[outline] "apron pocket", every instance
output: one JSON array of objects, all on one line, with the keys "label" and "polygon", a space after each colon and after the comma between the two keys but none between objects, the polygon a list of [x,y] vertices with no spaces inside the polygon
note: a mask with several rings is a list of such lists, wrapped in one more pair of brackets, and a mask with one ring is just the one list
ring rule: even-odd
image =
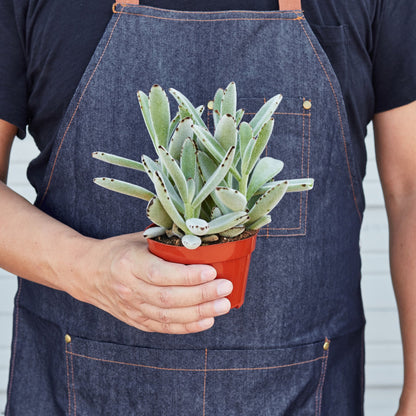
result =
[{"label": "apron pocket", "polygon": [[319,415],[328,356],[329,341],[281,349],[231,350],[171,350],[135,347],[94,341],[73,337],[66,349],[68,390],[70,415],[217,415]]},{"label": "apron pocket", "polygon": [[[284,169],[274,180],[301,178],[309,177],[310,167],[311,123],[311,113],[314,107],[304,106],[305,101],[314,101],[309,97],[286,97],[283,91],[283,98],[273,117],[275,121],[273,132],[262,157],[269,156],[284,161]],[[260,229],[258,236],[262,237],[305,236],[307,228],[308,192],[286,194],[276,208],[271,212],[272,222],[266,226]],[[243,121],[249,122],[254,115],[269,97],[262,98],[242,98],[238,100],[238,107],[245,110]]]}]

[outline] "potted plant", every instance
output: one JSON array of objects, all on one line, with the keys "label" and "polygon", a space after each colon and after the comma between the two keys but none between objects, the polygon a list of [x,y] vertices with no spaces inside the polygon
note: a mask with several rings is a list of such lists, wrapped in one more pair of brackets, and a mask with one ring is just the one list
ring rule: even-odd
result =
[{"label": "potted plant", "polygon": [[232,307],[240,307],[243,303],[251,253],[254,249],[258,229],[271,222],[270,212],[287,192],[307,191],[313,188],[313,179],[309,178],[274,181],[274,177],[280,173],[284,165],[282,161],[269,157],[261,157],[272,134],[274,123],[272,116],[282,99],[280,94],[273,97],[264,104],[249,122],[242,121],[244,110],[236,108],[237,98],[236,85],[233,81],[224,89],[217,89],[213,102],[214,133],[210,132],[201,117],[204,106],[195,107],[182,93],[174,89],[169,90],[178,105],[178,111],[172,120],[168,98],[161,86],[153,85],[148,96],[139,90],[138,97],[142,114],[157,155],[156,159],[143,155],[140,162],[101,152],[94,152],[93,157],[105,162],[139,170],[145,172],[154,184],[155,193],[138,185],[109,178],[95,178],[94,182],[102,187],[148,201],[146,215],[154,224],[145,230],[144,235],[148,240],[149,250],[165,260],[187,264],[210,264],[216,268],[218,277],[232,280],[235,289],[229,297]]}]

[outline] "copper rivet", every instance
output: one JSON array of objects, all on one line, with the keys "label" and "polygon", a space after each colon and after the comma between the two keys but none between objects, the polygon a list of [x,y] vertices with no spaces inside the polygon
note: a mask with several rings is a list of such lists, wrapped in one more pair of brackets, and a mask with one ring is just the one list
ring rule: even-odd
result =
[{"label": "copper rivet", "polygon": [[214,102],[211,100],[210,100],[207,105],[207,106],[209,110],[213,110],[214,106]]},{"label": "copper rivet", "polygon": [[323,346],[323,348],[325,351],[329,350],[330,343],[327,341],[326,341]]},{"label": "copper rivet", "polygon": [[311,101],[307,100],[306,99],[303,103],[303,108],[307,110],[309,110],[312,106]]},{"label": "copper rivet", "polygon": [[68,345],[71,341],[71,336],[68,334],[66,334],[65,337],[65,341]]}]

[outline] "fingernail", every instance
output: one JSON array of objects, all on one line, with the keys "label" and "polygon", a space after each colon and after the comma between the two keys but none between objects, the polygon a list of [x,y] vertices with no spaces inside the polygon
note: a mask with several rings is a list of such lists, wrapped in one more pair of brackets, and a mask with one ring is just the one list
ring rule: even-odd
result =
[{"label": "fingernail", "polygon": [[229,300],[225,298],[221,298],[223,299],[219,299],[214,302],[214,309],[216,313],[221,314],[227,313],[230,309],[230,307],[231,305]]},{"label": "fingernail", "polygon": [[207,329],[211,327],[212,326],[214,322],[214,318],[207,318],[198,322],[199,326],[203,329]]},{"label": "fingernail", "polygon": [[204,270],[201,274],[201,280],[204,282],[210,281],[214,279],[216,277],[216,273],[215,269],[206,269],[208,270]]},{"label": "fingernail", "polygon": [[221,296],[227,295],[231,293],[233,289],[233,286],[231,282],[227,280],[225,281],[224,281],[220,284],[217,287],[217,294]]}]

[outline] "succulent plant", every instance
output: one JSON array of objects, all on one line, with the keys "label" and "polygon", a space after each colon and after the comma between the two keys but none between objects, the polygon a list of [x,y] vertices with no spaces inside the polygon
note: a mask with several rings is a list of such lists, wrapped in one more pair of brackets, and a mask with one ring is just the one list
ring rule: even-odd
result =
[{"label": "succulent plant", "polygon": [[204,241],[214,241],[217,235],[235,237],[247,230],[256,230],[271,222],[270,211],[275,207],[286,193],[312,190],[314,180],[309,178],[273,181],[274,177],[280,173],[284,165],[282,161],[269,157],[261,157],[272,134],[274,123],[272,116],[282,99],[280,94],[273,97],[264,104],[249,122],[242,121],[244,110],[236,108],[237,98],[236,85],[233,81],[224,89],[217,89],[213,102],[214,133],[210,132],[201,116],[205,106],[195,107],[183,94],[171,87],[169,91],[178,104],[178,113],[171,119],[169,100],[164,90],[155,84],[148,95],[141,91],[137,93],[143,118],[157,155],[157,160],[143,154],[140,162],[101,152],[94,152],[92,157],[109,163],[145,172],[154,184],[155,193],[140,186],[110,178],[95,178],[94,182],[102,187],[148,201],[146,216],[157,226],[145,230],[145,237],[150,238],[165,234],[169,237],[174,236],[179,237],[186,248],[195,249]]}]

